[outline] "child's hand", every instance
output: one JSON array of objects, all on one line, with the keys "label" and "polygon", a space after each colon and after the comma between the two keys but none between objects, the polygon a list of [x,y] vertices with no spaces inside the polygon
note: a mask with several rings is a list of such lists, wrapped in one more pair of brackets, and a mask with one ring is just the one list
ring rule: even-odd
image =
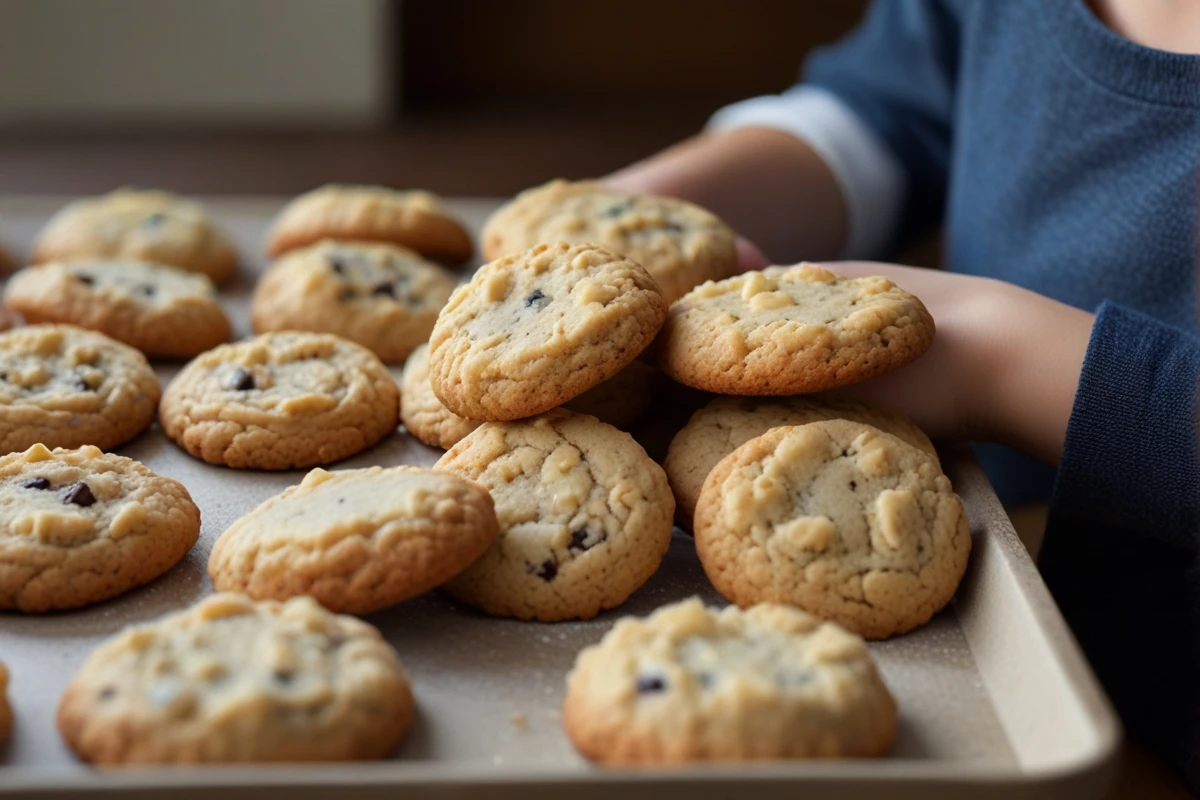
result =
[{"label": "child's hand", "polygon": [[845,389],[846,394],[906,413],[934,439],[998,441],[1010,445],[1050,463],[1058,463],[1094,316],[1014,285],[990,279],[870,262],[836,262],[825,264],[832,271],[851,277],[883,275],[922,300],[935,320],[936,334],[931,348],[915,362],[886,375]]}]

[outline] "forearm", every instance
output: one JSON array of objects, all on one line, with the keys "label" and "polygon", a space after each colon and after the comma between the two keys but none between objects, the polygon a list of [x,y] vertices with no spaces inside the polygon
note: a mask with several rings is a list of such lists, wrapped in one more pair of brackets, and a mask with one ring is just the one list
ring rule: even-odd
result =
[{"label": "forearm", "polygon": [[712,210],[746,238],[754,242],[776,263],[837,258],[845,243],[848,226],[847,206],[832,172],[818,154],[802,140],[785,132],[767,128],[741,128],[725,133],[704,133],[611,175],[605,180],[620,189],[681,197]]}]

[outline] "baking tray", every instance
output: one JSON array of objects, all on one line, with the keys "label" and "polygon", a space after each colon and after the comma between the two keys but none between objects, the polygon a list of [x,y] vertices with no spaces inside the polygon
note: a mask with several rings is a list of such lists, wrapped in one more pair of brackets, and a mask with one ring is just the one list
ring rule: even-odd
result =
[{"label": "baking tray", "polygon": [[[689,537],[678,531],[659,573],[621,608],[588,622],[545,624],[487,618],[434,593],[368,617],[398,650],[413,682],[419,713],[413,730],[390,761],[358,764],[96,770],[78,763],[62,744],[53,725],[59,694],[92,648],[124,627],[188,606],[213,590],[204,569],[212,542],[234,519],[300,479],[302,472],[270,473],[239,471],[206,465],[182,453],[155,426],[119,451],[186,485],[203,513],[201,540],[183,562],[152,584],[103,604],[72,612],[37,616],[0,613],[0,657],[11,669],[10,697],[17,713],[14,737],[0,753],[0,797],[86,796],[100,793],[210,800],[215,789],[234,796],[310,798],[352,789],[357,797],[535,798],[712,798],[957,797],[1086,798],[1103,796],[1112,775],[1120,734],[1116,718],[984,475],[965,447],[942,452],[943,463],[969,514],[974,542],[970,566],[954,602],[927,625],[906,636],[870,646],[902,709],[898,742],[889,758],[871,761],[793,761],[617,771],[592,767],[575,754],[561,729],[560,708],[566,674],[580,648],[595,642],[623,614],[643,615],[664,604],[696,594],[713,604],[722,602],[705,579]],[[248,334],[248,296],[259,268],[265,227],[281,200],[212,198],[208,205],[243,253],[243,275],[221,295],[239,336]],[[0,201],[0,240],[19,256],[25,254],[37,229],[65,198],[7,198]],[[399,432],[369,451],[339,464],[338,468],[433,463],[439,454]],[[496,201],[462,200],[451,205],[476,231]],[[179,366],[158,365],[164,383]]]}]

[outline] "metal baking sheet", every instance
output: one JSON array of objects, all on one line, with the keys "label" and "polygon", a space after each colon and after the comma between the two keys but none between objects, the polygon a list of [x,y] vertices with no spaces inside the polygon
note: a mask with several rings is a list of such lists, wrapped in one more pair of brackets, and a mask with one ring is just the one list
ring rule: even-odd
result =
[{"label": "metal baking sheet", "polygon": [[[213,590],[204,569],[212,542],[234,519],[300,479],[303,473],[244,472],[206,465],[182,453],[155,426],[119,451],[186,485],[202,511],[201,540],[183,562],[152,584],[104,604],[72,612],[37,616],[0,613],[0,660],[9,665],[16,724],[13,739],[0,750],[0,796],[82,796],[100,792],[209,798],[213,789],[256,797],[316,797],[347,789],[369,796],[496,798],[695,798],[969,797],[1074,798],[1101,797],[1110,779],[1120,732],[1116,719],[981,470],[965,448],[945,451],[942,460],[970,515],[974,545],[971,564],[953,605],[910,635],[870,645],[901,708],[900,736],[890,757],[881,760],[750,763],[616,772],[589,765],[574,753],[559,724],[564,679],[578,650],[598,640],[615,619],[696,594],[713,603],[723,603],[706,580],[688,536],[678,531],[659,573],[623,607],[587,622],[544,624],[487,618],[434,593],[368,617],[398,650],[412,679],[418,703],[416,726],[390,760],[371,764],[95,770],[76,761],[58,738],[54,721],[59,694],[92,648],[122,628],[188,606]],[[248,296],[260,268],[265,227],[280,200],[213,198],[208,205],[243,254],[242,276],[221,295],[239,336],[249,334]],[[23,258],[38,227],[66,198],[8,198],[0,201],[0,242]],[[399,431],[374,448],[336,467],[433,463],[438,454]],[[454,201],[456,210],[476,231],[495,201]],[[158,364],[164,383],[179,368]]]}]

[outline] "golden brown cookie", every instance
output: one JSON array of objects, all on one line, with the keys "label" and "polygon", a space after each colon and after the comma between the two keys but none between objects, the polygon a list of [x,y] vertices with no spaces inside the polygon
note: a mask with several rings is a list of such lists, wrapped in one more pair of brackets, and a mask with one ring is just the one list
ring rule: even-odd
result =
[{"label": "golden brown cookie", "polygon": [[469,235],[459,222],[446,210],[437,196],[423,191],[400,192],[386,187],[330,184],[296,197],[283,208],[274,222],[268,235],[267,252],[273,259],[292,249],[306,246],[324,239],[383,242],[396,244],[448,265],[458,265],[470,259],[474,249]]},{"label": "golden brown cookie", "polygon": [[38,443],[25,451],[0,457],[0,609],[34,612],[70,609],[106,600],[150,581],[177,564],[198,540],[201,514],[182,484],[157,474],[135,461],[90,447],[50,450]]},{"label": "golden brown cookie", "polygon": [[720,593],[743,608],[766,601],[792,604],[871,639],[887,638],[924,624],[951,599],[963,575],[971,547],[969,524],[961,503],[932,455],[872,427],[842,419],[774,429],[744,444],[717,464],[704,482],[694,518],[695,545],[707,575]]},{"label": "golden brown cookie", "polygon": [[58,728],[66,743],[86,761],[100,765],[226,762],[315,762],[381,758],[393,750],[409,728],[414,716],[414,697],[397,655],[375,628],[352,617],[331,614],[307,596],[282,603],[253,601],[237,594],[216,594],[189,609],[128,629],[93,651],[68,686],[58,708]]},{"label": "golden brown cookie", "polygon": [[[429,382],[429,353],[427,345],[422,345],[414,351],[405,364],[401,385],[401,417],[407,431],[424,444],[447,450],[480,425],[482,421],[466,419],[450,412],[435,395]],[[611,378],[565,404],[564,408],[593,416],[623,430],[635,423],[645,411],[651,400],[658,377],[657,371],[636,359]]]},{"label": "golden brown cookie", "polygon": [[733,231],[710,212],[695,205],[673,198],[622,193],[595,181],[570,182],[557,180],[524,192],[494,213],[483,228],[482,243],[485,258],[491,261],[545,242],[595,243],[640,263],[654,277],[668,305],[704,281],[722,279],[735,273],[737,262],[736,240]]},{"label": "golden brown cookie", "polygon": [[690,529],[698,498],[706,477],[716,464],[744,443],[774,428],[831,419],[845,419],[873,426],[927,452],[938,463],[936,450],[926,435],[904,415],[844,398],[826,395],[768,398],[718,397],[693,414],[689,422],[672,440],[663,464],[677,502],[676,510],[678,523]]},{"label": "golden brown cookie", "polygon": [[659,609],[646,618],[623,617],[598,644],[582,650],[568,679],[563,718],[566,731],[577,749],[589,758],[610,765],[664,764],[716,760],[870,757],[885,754],[897,733],[897,706],[861,638],[799,610],[778,604],[761,604],[745,611],[731,607],[720,610],[706,608],[694,597]]},{"label": "golden brown cookie", "polygon": [[416,346],[427,340],[439,313],[458,282],[453,274],[411,251],[392,244],[325,241],[287,253],[269,269],[256,286],[252,307],[254,330],[259,333],[284,330],[301,330],[336,334],[367,347],[387,363],[402,363]]},{"label": "golden brown cookie", "polygon": [[774,267],[697,287],[673,305],[659,341],[658,354],[660,367],[676,380],[702,390],[731,395],[793,395],[833,389],[881,375],[920,357],[932,342],[935,324],[920,300],[881,277],[846,279],[814,264],[801,264],[789,267]]},{"label": "golden brown cookie", "polygon": [[105,195],[77,200],[66,206],[47,222],[35,242],[31,258],[32,263],[81,259],[150,261],[204,274],[218,284],[227,280],[236,272],[237,256],[231,243],[212,223],[201,205],[166,192],[128,189],[121,189]]},{"label": "golden brown cookie", "polygon": [[447,408],[464,418],[484,420],[510,420],[532,416],[563,404],[618,373],[650,344],[666,316],[666,306],[652,278],[638,264],[594,245],[557,244],[540,246],[484,265],[467,285],[458,288],[440,314],[430,339],[430,378],[433,391]]},{"label": "golden brown cookie", "polygon": [[207,568],[216,590],[239,592],[256,599],[282,600],[307,594],[332,611],[364,615],[429,591],[458,574],[485,551],[496,537],[498,525],[491,496],[481,486],[452,474],[403,466],[386,469],[380,467],[332,472],[316,468],[298,483],[234,522],[214,543]]},{"label": "golden brown cookie", "polygon": [[218,347],[195,358],[167,385],[159,415],[164,432],[192,455],[208,462],[239,468],[274,470],[298,468],[333,463],[370,447],[397,428],[399,391],[387,368],[368,349],[331,334],[280,332]]},{"label": "golden brown cookie", "polygon": [[620,605],[655,572],[671,541],[673,503],[663,470],[651,461],[629,435],[593,418],[558,409],[527,421],[484,424],[443,455],[434,468],[454,473],[479,483],[493,495],[500,533],[488,551],[443,588],[451,595],[490,614],[545,621],[592,618],[600,611]]},{"label": "golden brown cookie", "polygon": [[0,453],[21,452],[40,442],[48,447],[75,448],[90,444],[107,451],[130,440],[151,424],[161,391],[155,374],[141,353],[100,333],[65,325],[34,325],[0,334]]},{"label": "golden brown cookie", "polygon": [[148,356],[172,359],[189,358],[230,339],[230,323],[219,303],[211,281],[203,275],[149,262],[85,260],[53,262],[21,270],[9,280],[4,293],[4,304],[31,323],[65,323],[96,330],[138,349]]}]

